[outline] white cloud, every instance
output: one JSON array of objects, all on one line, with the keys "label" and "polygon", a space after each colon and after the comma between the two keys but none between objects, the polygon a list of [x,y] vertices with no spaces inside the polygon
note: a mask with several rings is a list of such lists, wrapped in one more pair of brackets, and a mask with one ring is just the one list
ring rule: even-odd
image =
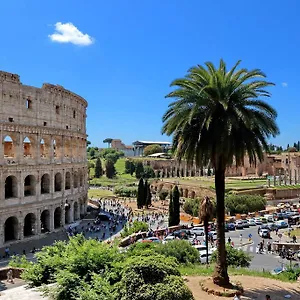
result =
[{"label": "white cloud", "polygon": [[285,87],[289,86],[288,85],[288,83],[286,82],[282,82],[282,86]]},{"label": "white cloud", "polygon": [[55,25],[55,31],[53,34],[49,35],[49,37],[53,42],[64,43],[71,43],[75,45],[87,46],[93,44],[94,40],[92,37],[87,34],[83,34],[78,28],[71,23],[65,23],[57,22]]}]

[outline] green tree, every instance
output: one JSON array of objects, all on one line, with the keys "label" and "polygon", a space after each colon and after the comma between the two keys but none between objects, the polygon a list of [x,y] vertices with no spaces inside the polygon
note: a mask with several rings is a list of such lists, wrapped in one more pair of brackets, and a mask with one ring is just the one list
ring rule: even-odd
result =
[{"label": "green tree", "polygon": [[136,178],[138,178],[138,179],[143,177],[144,173],[144,167],[142,162],[140,161],[139,160],[136,164],[135,169]]},{"label": "green tree", "polygon": [[178,224],[175,224],[174,213],[174,207],[173,198],[172,191],[170,191],[169,209],[169,214],[168,223],[169,227],[176,225]]},{"label": "green tree", "polygon": [[103,143],[107,143],[107,147],[110,148],[112,140],[114,139],[111,138],[107,138],[103,140]]},{"label": "green tree", "polygon": [[173,216],[174,221],[174,225],[179,225],[180,223],[180,193],[177,185],[175,185],[174,189],[173,187],[172,196],[173,204],[174,218]]},{"label": "green tree", "polygon": [[106,175],[106,177],[111,179],[115,177],[116,173],[115,164],[114,166],[114,161],[113,161],[109,159],[105,161]]},{"label": "green tree", "polygon": [[154,144],[153,145],[149,145],[144,148],[144,152],[143,152],[145,156],[146,156],[157,153],[162,153],[163,151],[162,147],[158,145]]},{"label": "green tree", "polygon": [[90,148],[89,154],[92,159],[95,158],[95,149],[94,148]]},{"label": "green tree", "polygon": [[144,199],[145,195],[144,188],[144,182],[143,178],[140,178],[138,187],[137,198],[137,205],[138,209],[141,209],[143,206],[145,202]]},{"label": "green tree", "polygon": [[95,166],[95,178],[99,178],[101,177],[103,173],[102,164],[100,158],[97,158]]},{"label": "green tree", "polygon": [[144,168],[144,178],[154,178],[155,176],[155,174],[153,168],[151,166],[147,166],[147,164]]},{"label": "green tree", "polygon": [[217,261],[213,278],[214,283],[220,285],[229,285],[229,279],[227,268],[225,242],[225,171],[233,162],[238,166],[243,164],[246,153],[249,158],[249,162],[254,165],[258,160],[263,161],[264,153],[268,151],[268,137],[276,136],[279,132],[276,122],[277,113],[272,107],[261,99],[265,97],[270,97],[270,93],[264,89],[273,84],[264,80],[266,77],[264,73],[257,69],[250,71],[244,68],[238,69],[240,62],[239,60],[231,70],[226,69],[225,61],[221,60],[219,66],[215,67],[210,61],[203,66],[199,65],[191,68],[185,78],[174,80],[170,85],[176,88],[165,97],[174,98],[163,118],[163,133],[173,136],[173,146],[178,160],[186,159],[188,163],[195,163],[198,167],[210,165],[215,169],[215,186],[217,202],[217,225],[218,247]]},{"label": "green tree", "polygon": [[145,205],[148,209],[149,206],[151,206],[151,199],[152,195],[151,194],[150,184],[146,179],[145,184],[146,196],[145,201]]}]

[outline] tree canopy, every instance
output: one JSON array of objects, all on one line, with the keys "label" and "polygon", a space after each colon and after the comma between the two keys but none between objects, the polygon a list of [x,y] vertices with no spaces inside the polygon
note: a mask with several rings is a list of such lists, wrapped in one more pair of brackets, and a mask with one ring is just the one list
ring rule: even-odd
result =
[{"label": "tree canopy", "polygon": [[152,155],[150,154],[161,153],[163,152],[163,150],[161,146],[156,144],[151,144],[153,145],[149,145],[144,148],[144,155],[147,156]]}]

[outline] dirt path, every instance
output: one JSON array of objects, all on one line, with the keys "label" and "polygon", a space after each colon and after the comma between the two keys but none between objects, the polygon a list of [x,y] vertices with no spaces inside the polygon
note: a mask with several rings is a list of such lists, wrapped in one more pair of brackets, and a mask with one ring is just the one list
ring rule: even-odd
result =
[{"label": "dirt path", "polygon": [[[241,283],[245,290],[245,294],[242,297],[243,300],[257,299],[258,300],[264,300],[266,293],[270,295],[272,300],[280,300],[287,299],[284,295],[292,295],[289,299],[294,300],[300,300],[300,283],[288,283],[266,278],[245,276],[232,276],[231,279],[232,283],[237,281]],[[200,280],[207,278],[208,277],[199,277],[201,276],[191,277],[189,276],[184,278],[188,279],[186,283],[191,290],[196,300],[227,299],[231,299],[231,298],[209,295],[201,290],[199,283]]]}]

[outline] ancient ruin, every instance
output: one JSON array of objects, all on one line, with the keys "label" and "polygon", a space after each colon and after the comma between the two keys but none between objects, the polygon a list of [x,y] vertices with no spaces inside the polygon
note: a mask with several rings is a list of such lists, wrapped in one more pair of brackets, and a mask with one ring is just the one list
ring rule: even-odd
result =
[{"label": "ancient ruin", "polygon": [[56,230],[67,224],[79,219],[86,212],[87,200],[87,187],[86,128],[86,100],[60,86],[45,84],[40,88],[25,85],[21,83],[18,75],[0,71],[0,102],[0,133],[2,142],[0,146],[0,204],[0,246],[10,244],[16,241],[26,239]]}]

